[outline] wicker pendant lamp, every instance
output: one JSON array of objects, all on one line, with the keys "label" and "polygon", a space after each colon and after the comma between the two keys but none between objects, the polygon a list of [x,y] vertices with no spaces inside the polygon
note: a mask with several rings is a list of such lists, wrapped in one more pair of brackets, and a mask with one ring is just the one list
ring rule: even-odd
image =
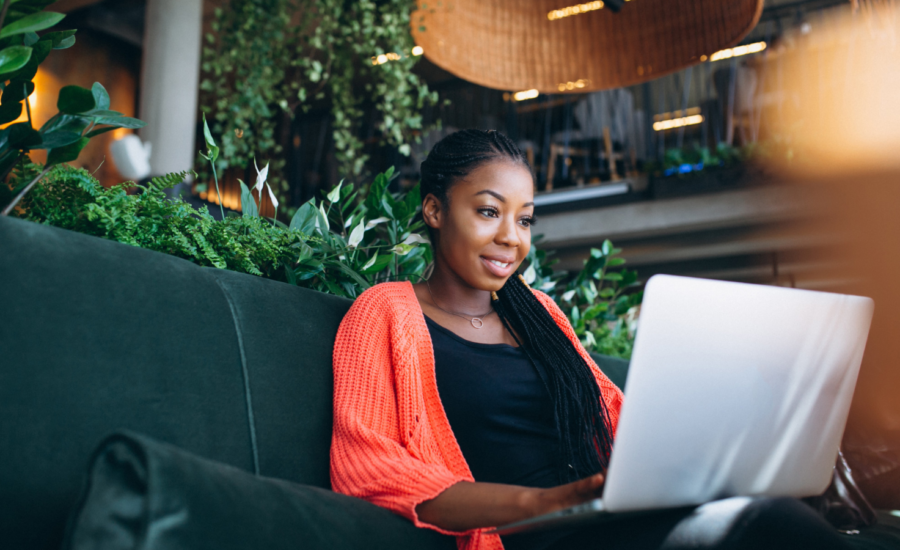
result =
[{"label": "wicker pendant lamp", "polygon": [[429,59],[442,68],[466,80],[490,88],[515,91],[535,89],[542,93],[581,92],[614,88],[640,83],[699,63],[716,51],[735,45],[755,26],[761,14],[764,0],[613,0],[580,3],[576,0],[419,0],[411,21],[413,37]]}]

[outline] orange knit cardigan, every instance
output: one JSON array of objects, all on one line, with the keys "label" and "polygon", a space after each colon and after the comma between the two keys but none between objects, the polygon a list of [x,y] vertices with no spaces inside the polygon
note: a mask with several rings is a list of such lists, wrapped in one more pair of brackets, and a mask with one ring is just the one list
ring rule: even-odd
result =
[{"label": "orange knit cardigan", "polygon": [[[334,419],[331,452],[331,480],[334,491],[364,499],[408,518],[417,526],[456,536],[459,550],[503,550],[499,536],[485,534],[486,528],[462,532],[451,532],[420,521],[416,512],[416,505],[433,498],[455,483],[474,480],[452,431],[440,400],[435,375],[434,351],[424,316],[410,282],[376,284],[357,298],[340,325],[334,346]],[[622,401],[622,393],[599,369],[580,343],[566,317],[552,299],[541,291],[533,291],[591,367],[608,409],[612,430],[616,428]]]}]

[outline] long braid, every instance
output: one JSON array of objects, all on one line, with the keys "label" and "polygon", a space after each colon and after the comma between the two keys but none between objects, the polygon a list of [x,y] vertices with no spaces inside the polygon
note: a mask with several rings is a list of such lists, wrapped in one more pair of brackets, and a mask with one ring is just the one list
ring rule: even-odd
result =
[{"label": "long braid", "polygon": [[534,294],[518,277],[512,276],[497,294],[498,300],[494,301],[494,307],[509,330],[521,338],[517,340],[529,359],[539,368],[544,367],[544,378],[555,407],[555,419],[560,438],[560,453],[563,479],[571,481],[605,470],[612,447],[612,436],[606,407],[595,379],[587,363]]},{"label": "long braid", "polygon": [[[612,445],[612,436],[605,404],[589,366],[530,289],[513,275],[498,293],[494,306],[504,324],[517,340],[521,348],[540,373],[554,404],[556,427],[560,437],[560,477],[562,481],[571,481],[605,470]],[[464,130],[447,136],[435,145],[421,166],[421,193],[423,197],[432,194],[444,204],[448,204],[448,191],[455,181],[464,177],[480,165],[491,160],[505,160],[519,163],[530,169],[523,153],[508,137],[496,131]]]}]

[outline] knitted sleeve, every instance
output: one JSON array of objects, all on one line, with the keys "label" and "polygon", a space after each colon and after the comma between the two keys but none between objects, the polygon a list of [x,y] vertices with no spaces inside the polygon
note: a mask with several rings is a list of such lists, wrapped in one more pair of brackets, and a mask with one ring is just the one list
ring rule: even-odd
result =
[{"label": "knitted sleeve", "polygon": [[580,341],[566,316],[553,299],[543,292],[538,290],[533,290],[534,294],[550,313],[554,320],[572,342],[590,367],[599,385],[602,397],[606,405],[613,434],[615,434],[623,401],[623,395],[621,391],[598,367]]},{"label": "knitted sleeve", "polygon": [[401,297],[390,294],[395,288],[389,283],[371,288],[360,296],[343,319],[336,338],[333,358],[334,376],[334,419],[331,452],[331,480],[334,491],[363,499],[410,519],[416,526],[430,528],[446,534],[459,535],[419,521],[415,508],[418,504],[434,498],[450,486],[466,479],[452,473],[442,462],[438,451],[421,442],[430,440],[422,432],[428,429],[424,417],[421,383],[413,373],[418,372],[414,341],[409,328],[403,325],[404,314]]}]

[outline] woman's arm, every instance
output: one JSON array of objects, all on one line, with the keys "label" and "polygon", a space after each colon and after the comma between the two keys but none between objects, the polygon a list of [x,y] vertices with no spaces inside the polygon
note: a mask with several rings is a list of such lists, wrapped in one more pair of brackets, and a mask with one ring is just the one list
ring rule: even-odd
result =
[{"label": "woman's arm", "polygon": [[462,532],[477,528],[500,526],[555,511],[600,497],[604,481],[603,473],[595,475],[566,485],[547,489],[478,482],[459,482],[449,487],[433,499],[420,503],[415,509],[420,520],[446,530]]}]

